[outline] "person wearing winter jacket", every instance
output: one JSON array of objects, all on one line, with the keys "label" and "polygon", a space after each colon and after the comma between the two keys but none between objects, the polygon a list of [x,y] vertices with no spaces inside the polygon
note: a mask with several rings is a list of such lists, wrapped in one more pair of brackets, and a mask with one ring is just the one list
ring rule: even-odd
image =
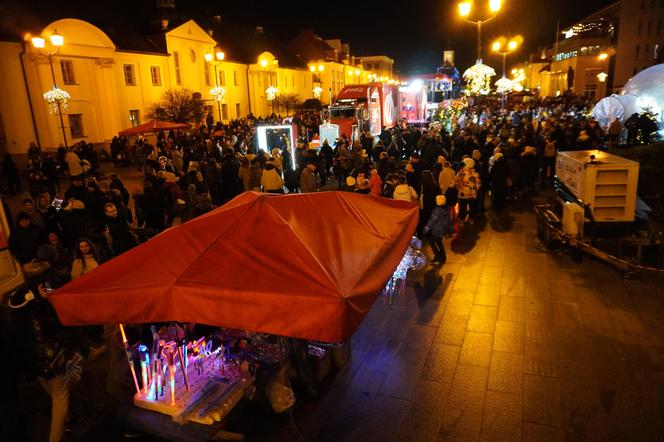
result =
[{"label": "person wearing winter jacket", "polygon": [[261,178],[261,184],[264,192],[271,193],[284,193],[283,187],[284,183],[276,167],[272,164],[268,163],[266,166]]},{"label": "person wearing winter jacket", "polygon": [[471,157],[463,159],[464,167],[458,172],[457,177],[459,196],[459,216],[462,221],[466,221],[466,217],[472,223],[476,217],[478,192],[480,188],[481,184],[480,176],[475,169],[475,162]]},{"label": "person wearing winter jacket", "polygon": [[406,201],[416,203],[419,201],[417,192],[411,186],[406,183],[406,178],[403,176],[397,176],[397,185],[395,188],[393,195],[393,199],[398,200]]},{"label": "person wearing winter jacket", "polygon": [[374,168],[375,169],[371,169],[369,183],[370,181],[370,189],[371,187],[370,193],[376,196],[381,196],[382,189],[383,185],[383,181],[378,173],[378,170]]},{"label": "person wearing winter jacket", "polygon": [[449,213],[449,210],[446,205],[446,199],[444,195],[436,195],[436,205],[423,231],[425,235],[429,234],[430,243],[434,256],[432,263],[436,263],[444,264],[446,260],[446,254],[443,243],[443,237],[452,231]]}]

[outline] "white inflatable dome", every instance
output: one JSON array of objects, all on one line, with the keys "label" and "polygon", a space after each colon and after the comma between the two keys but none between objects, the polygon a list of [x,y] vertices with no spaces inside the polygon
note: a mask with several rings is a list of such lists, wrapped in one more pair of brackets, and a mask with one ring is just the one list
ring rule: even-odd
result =
[{"label": "white inflatable dome", "polygon": [[601,124],[607,126],[615,117],[623,122],[633,114],[642,112],[647,108],[657,115],[657,120],[661,128],[664,123],[664,64],[658,64],[642,71],[628,81],[621,91],[619,95],[613,95],[599,101],[593,110],[593,116]]}]

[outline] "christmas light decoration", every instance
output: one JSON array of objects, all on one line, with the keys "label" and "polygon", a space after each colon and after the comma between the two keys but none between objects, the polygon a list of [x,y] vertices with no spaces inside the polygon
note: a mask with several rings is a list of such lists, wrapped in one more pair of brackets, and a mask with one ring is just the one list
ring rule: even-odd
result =
[{"label": "christmas light decoration", "polygon": [[313,88],[313,94],[314,98],[320,99],[322,95],[323,89],[319,86],[317,86]]},{"label": "christmas light decoration", "polygon": [[272,86],[268,87],[265,92],[266,93],[266,97],[268,101],[273,101],[279,93],[279,91],[276,87]]},{"label": "christmas light decoration", "polygon": [[503,77],[498,80],[497,80],[495,84],[496,84],[497,92],[501,94],[510,92],[513,89],[514,83],[513,81],[505,77]]},{"label": "christmas light decoration", "polygon": [[43,97],[48,103],[51,114],[56,114],[65,110],[68,109],[68,101],[71,97],[69,93],[57,87],[53,87],[53,88],[44,93]]},{"label": "christmas light decoration", "polygon": [[495,76],[495,69],[483,64],[481,60],[478,60],[477,63],[465,71],[463,75],[466,84],[465,95],[487,95],[490,91],[491,85],[490,83],[491,77]]},{"label": "christmas light decoration", "polygon": [[220,86],[216,86],[212,88],[211,88],[209,92],[209,93],[216,101],[221,102],[225,97],[226,89]]}]

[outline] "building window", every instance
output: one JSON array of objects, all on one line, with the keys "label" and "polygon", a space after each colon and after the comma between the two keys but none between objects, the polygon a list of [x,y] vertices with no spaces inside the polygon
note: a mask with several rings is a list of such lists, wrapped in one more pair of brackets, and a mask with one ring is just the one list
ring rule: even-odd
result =
[{"label": "building window", "polygon": [[222,119],[224,120],[228,120],[228,105],[225,103],[224,102],[221,106],[222,110]]},{"label": "building window", "polygon": [[642,33],[642,27],[643,23],[640,21],[639,21],[637,29],[637,37],[641,37]]},{"label": "building window", "polygon": [[140,117],[140,111],[138,110],[129,110],[129,118],[131,126],[132,127],[137,127],[140,121],[139,115]]},{"label": "building window", "polygon": [[652,21],[648,21],[647,28],[647,36],[651,36],[652,26]]},{"label": "building window", "polygon": [[235,104],[236,118],[240,119],[241,117],[242,119],[241,110],[241,105],[240,103],[237,103]]},{"label": "building window", "polygon": [[83,125],[82,120],[82,114],[68,114],[71,138],[80,138],[84,137]]},{"label": "building window", "polygon": [[234,86],[238,86],[237,70],[233,70],[233,84]]},{"label": "building window", "polygon": [[176,83],[177,85],[181,85],[181,80],[180,63],[179,54],[176,50],[173,53],[174,66],[175,70]]},{"label": "building window", "polygon": [[63,84],[72,85],[76,84],[75,78],[74,71],[73,61],[65,60],[61,60],[60,63],[61,71],[63,80]]},{"label": "building window", "polygon": [[226,86],[226,81],[225,70],[219,70],[218,74],[219,76],[219,85],[222,86]]},{"label": "building window", "polygon": [[204,72],[205,84],[206,86],[210,86],[210,73],[209,64],[208,62],[204,62]]},{"label": "building window", "polygon": [[134,66],[131,64],[124,64],[123,67],[125,81],[125,85],[132,86],[136,85],[136,81],[134,73]]},{"label": "building window", "polygon": [[640,45],[637,44],[636,46],[635,53],[635,58],[639,58],[640,49]]},{"label": "building window", "polygon": [[155,86],[160,86],[162,85],[160,72],[160,67],[158,66],[151,66],[150,69],[152,85]]},{"label": "building window", "polygon": [[584,96],[585,96],[589,98],[594,99],[596,95],[597,85],[598,84],[586,84],[584,88]]},{"label": "building window", "polygon": [[646,44],[645,47],[644,54],[644,58],[647,60],[649,56],[650,48],[649,44]]}]

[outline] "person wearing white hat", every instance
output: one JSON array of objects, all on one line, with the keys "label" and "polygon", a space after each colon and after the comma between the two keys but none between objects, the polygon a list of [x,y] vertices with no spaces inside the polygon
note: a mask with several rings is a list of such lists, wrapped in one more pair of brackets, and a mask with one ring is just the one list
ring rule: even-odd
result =
[{"label": "person wearing white hat", "polygon": [[446,199],[444,195],[436,195],[436,205],[423,231],[425,235],[429,234],[430,243],[434,256],[432,263],[438,263],[443,264],[446,260],[446,254],[443,242],[443,237],[448,233],[452,233],[449,211],[446,205]]},{"label": "person wearing white hat", "polygon": [[471,158],[463,158],[464,167],[458,172],[457,177],[459,197],[459,215],[462,222],[469,220],[472,224],[476,215],[478,194],[481,184],[481,180],[479,175],[475,168],[475,161]]}]

